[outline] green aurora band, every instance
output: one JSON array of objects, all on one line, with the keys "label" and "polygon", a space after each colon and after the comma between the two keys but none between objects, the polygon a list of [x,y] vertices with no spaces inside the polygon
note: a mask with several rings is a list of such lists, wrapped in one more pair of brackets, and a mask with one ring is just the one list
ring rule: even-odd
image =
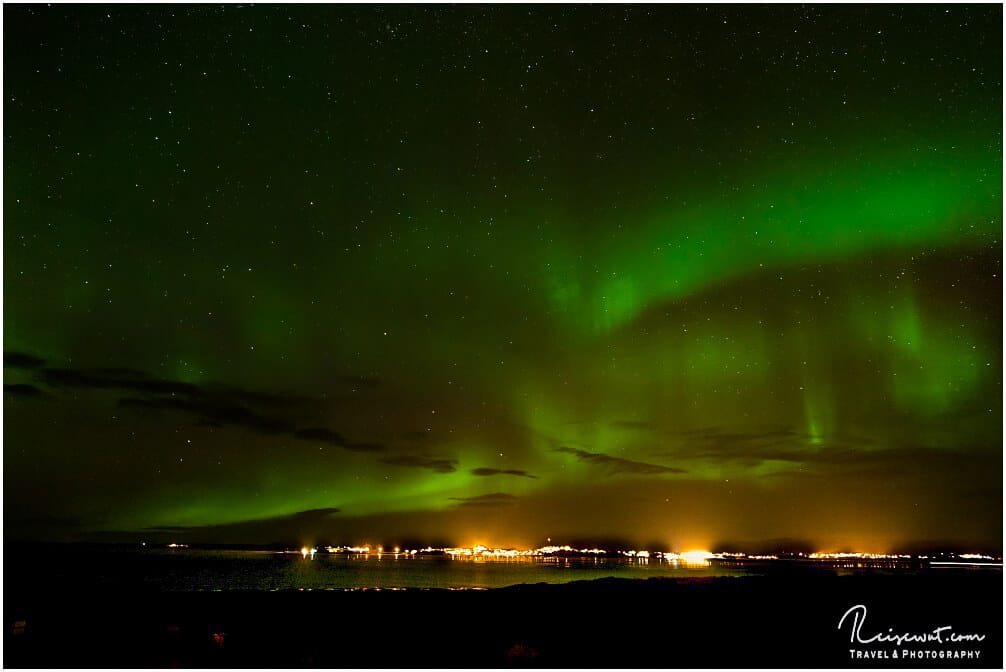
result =
[{"label": "green aurora band", "polygon": [[[927,541],[1001,549],[1002,336],[1001,43],[990,26],[1001,7],[951,8],[962,20],[943,35],[922,6],[901,22],[884,8],[817,8],[843,40],[815,27],[817,60],[774,60],[765,54],[807,19],[795,8],[723,8],[723,23],[696,10],[624,9],[641,46],[601,55],[592,49],[614,8],[570,8],[542,22],[494,8],[519,37],[484,36],[477,47],[460,32],[475,9],[264,8],[163,12],[167,41],[144,52],[83,8],[9,8],[5,146],[5,519],[9,538],[349,543],[411,539],[531,545],[546,538],[615,538],[676,548],[804,539],[816,547],[884,550]],[[738,53],[701,57],[662,35],[676,29],[717,42],[728,24],[752,23],[730,39]],[[438,17],[438,47],[410,33],[381,46],[366,38],[383,25],[418,26]],[[54,44],[64,53],[104,54],[66,63],[89,87],[63,86]],[[287,13],[341,38],[286,31]],[[108,14],[145,30],[152,19],[125,7]]]}]

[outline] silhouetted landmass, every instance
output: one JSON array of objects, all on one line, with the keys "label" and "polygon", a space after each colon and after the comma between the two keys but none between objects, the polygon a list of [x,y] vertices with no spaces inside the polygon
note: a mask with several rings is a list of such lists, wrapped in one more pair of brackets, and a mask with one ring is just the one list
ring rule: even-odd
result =
[{"label": "silhouetted landmass", "polygon": [[[741,578],[624,580],[612,579],[556,585],[537,584],[485,591],[410,590],[405,591],[163,592],[97,586],[61,591],[5,575],[5,667],[581,667],[1002,667],[1002,575],[999,570],[915,572],[883,572],[845,576],[819,571],[781,572]],[[848,632],[837,630],[837,622],[850,605],[869,605],[870,628],[920,632],[951,623],[957,632],[984,633],[985,642],[954,646],[981,649],[978,661],[849,660]],[[21,631],[11,628],[23,620]]]}]

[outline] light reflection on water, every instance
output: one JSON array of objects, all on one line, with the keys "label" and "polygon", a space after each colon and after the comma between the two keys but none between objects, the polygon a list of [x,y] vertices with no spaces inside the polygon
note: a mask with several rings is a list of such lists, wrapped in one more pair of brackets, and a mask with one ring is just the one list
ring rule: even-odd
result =
[{"label": "light reflection on water", "polygon": [[315,588],[360,588],[364,587],[407,588],[495,588],[527,583],[555,583],[611,577],[640,579],[661,576],[718,576],[746,574],[745,570],[736,568],[692,567],[644,559],[533,557],[489,559],[448,559],[436,557],[352,556],[320,555],[312,562],[288,562],[283,568],[283,577],[291,584]]}]

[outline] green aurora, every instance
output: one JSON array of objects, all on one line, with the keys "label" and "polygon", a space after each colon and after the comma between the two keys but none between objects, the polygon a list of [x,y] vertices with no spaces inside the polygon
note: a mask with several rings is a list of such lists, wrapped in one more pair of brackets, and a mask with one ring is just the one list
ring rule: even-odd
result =
[{"label": "green aurora", "polygon": [[815,548],[882,550],[929,542],[1002,549],[1002,249],[1001,6],[290,7],[5,7],[4,373],[5,538],[347,543],[410,539],[531,545],[547,538],[620,539],[677,549],[798,540]]}]

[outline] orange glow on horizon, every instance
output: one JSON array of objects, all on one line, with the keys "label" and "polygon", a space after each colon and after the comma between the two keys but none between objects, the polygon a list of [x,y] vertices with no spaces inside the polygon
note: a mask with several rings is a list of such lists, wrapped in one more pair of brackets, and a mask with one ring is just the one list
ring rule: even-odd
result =
[{"label": "orange glow on horizon", "polygon": [[681,553],[679,556],[681,561],[686,564],[703,565],[709,564],[710,559],[716,557],[713,553],[703,550],[692,550]]}]

